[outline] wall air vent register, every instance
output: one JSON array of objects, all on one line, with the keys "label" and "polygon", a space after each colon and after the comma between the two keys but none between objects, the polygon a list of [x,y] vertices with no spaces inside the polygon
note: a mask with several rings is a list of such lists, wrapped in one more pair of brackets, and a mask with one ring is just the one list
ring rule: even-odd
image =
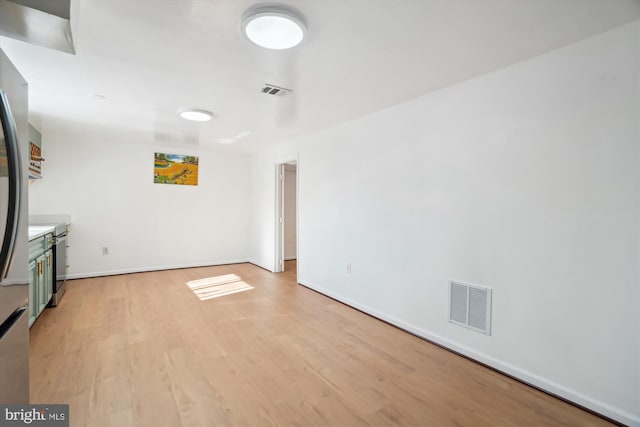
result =
[{"label": "wall air vent register", "polygon": [[449,281],[449,322],[483,333],[487,335],[491,335],[491,305],[492,289],[480,286]]}]

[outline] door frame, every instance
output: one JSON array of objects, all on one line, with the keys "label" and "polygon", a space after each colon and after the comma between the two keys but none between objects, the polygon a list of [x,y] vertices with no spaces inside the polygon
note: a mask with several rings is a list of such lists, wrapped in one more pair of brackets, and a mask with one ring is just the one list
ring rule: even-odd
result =
[{"label": "door frame", "polygon": [[275,246],[274,273],[284,272],[284,248],[285,244],[284,227],[284,205],[285,201],[284,192],[284,169],[286,164],[296,163],[296,168],[296,259],[299,259],[299,181],[300,165],[298,154],[278,159],[275,163],[275,210],[274,233]]}]

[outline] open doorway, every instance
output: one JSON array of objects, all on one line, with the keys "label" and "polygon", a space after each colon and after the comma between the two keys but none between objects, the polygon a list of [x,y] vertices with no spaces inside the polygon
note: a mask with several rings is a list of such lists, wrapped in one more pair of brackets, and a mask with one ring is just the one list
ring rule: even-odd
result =
[{"label": "open doorway", "polygon": [[276,168],[277,175],[276,188],[276,272],[293,272],[297,271],[298,250],[297,226],[298,220],[297,215],[298,179],[298,167],[297,160],[292,159],[278,164]]},{"label": "open doorway", "polygon": [[297,262],[297,214],[297,194],[296,190],[297,184],[297,164],[284,164],[283,205],[283,225],[284,234],[283,238],[284,248],[284,271],[294,269]]}]

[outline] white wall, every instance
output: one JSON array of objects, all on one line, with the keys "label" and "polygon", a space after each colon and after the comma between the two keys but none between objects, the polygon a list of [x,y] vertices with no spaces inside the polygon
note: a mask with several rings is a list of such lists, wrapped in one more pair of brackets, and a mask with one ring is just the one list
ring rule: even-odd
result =
[{"label": "white wall", "polygon": [[285,260],[289,260],[296,259],[296,246],[297,242],[296,231],[296,165],[285,165],[284,184],[284,207],[283,211],[284,215],[284,254]]},{"label": "white wall", "polygon": [[[623,422],[640,425],[639,206],[639,26],[637,22],[578,43],[289,143],[253,157],[251,260],[272,270],[274,255],[274,165],[279,158],[298,154],[299,282]],[[493,287],[493,336],[487,336],[447,323],[447,282],[451,279]],[[347,262],[352,264],[352,274],[346,272]]]},{"label": "white wall", "polygon": [[[43,129],[44,178],[30,185],[30,214],[70,214],[72,223],[69,241],[69,272],[71,277],[79,277],[185,266],[207,265],[246,261],[248,252],[249,196],[249,157],[219,152],[203,145],[166,146],[153,144],[153,135],[122,130],[105,129],[72,123],[53,122]],[[162,185],[153,183],[153,152],[164,152],[199,156],[199,186]],[[102,246],[108,246],[110,254],[104,257],[101,251]]]}]

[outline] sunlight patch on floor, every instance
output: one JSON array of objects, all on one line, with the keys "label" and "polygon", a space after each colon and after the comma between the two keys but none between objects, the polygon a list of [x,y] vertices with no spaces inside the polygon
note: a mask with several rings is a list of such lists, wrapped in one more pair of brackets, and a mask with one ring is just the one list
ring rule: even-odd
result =
[{"label": "sunlight patch on floor", "polygon": [[193,292],[202,300],[206,300],[232,294],[249,290],[254,289],[253,287],[245,282],[238,276],[234,274],[229,274],[190,281],[186,283]]}]

